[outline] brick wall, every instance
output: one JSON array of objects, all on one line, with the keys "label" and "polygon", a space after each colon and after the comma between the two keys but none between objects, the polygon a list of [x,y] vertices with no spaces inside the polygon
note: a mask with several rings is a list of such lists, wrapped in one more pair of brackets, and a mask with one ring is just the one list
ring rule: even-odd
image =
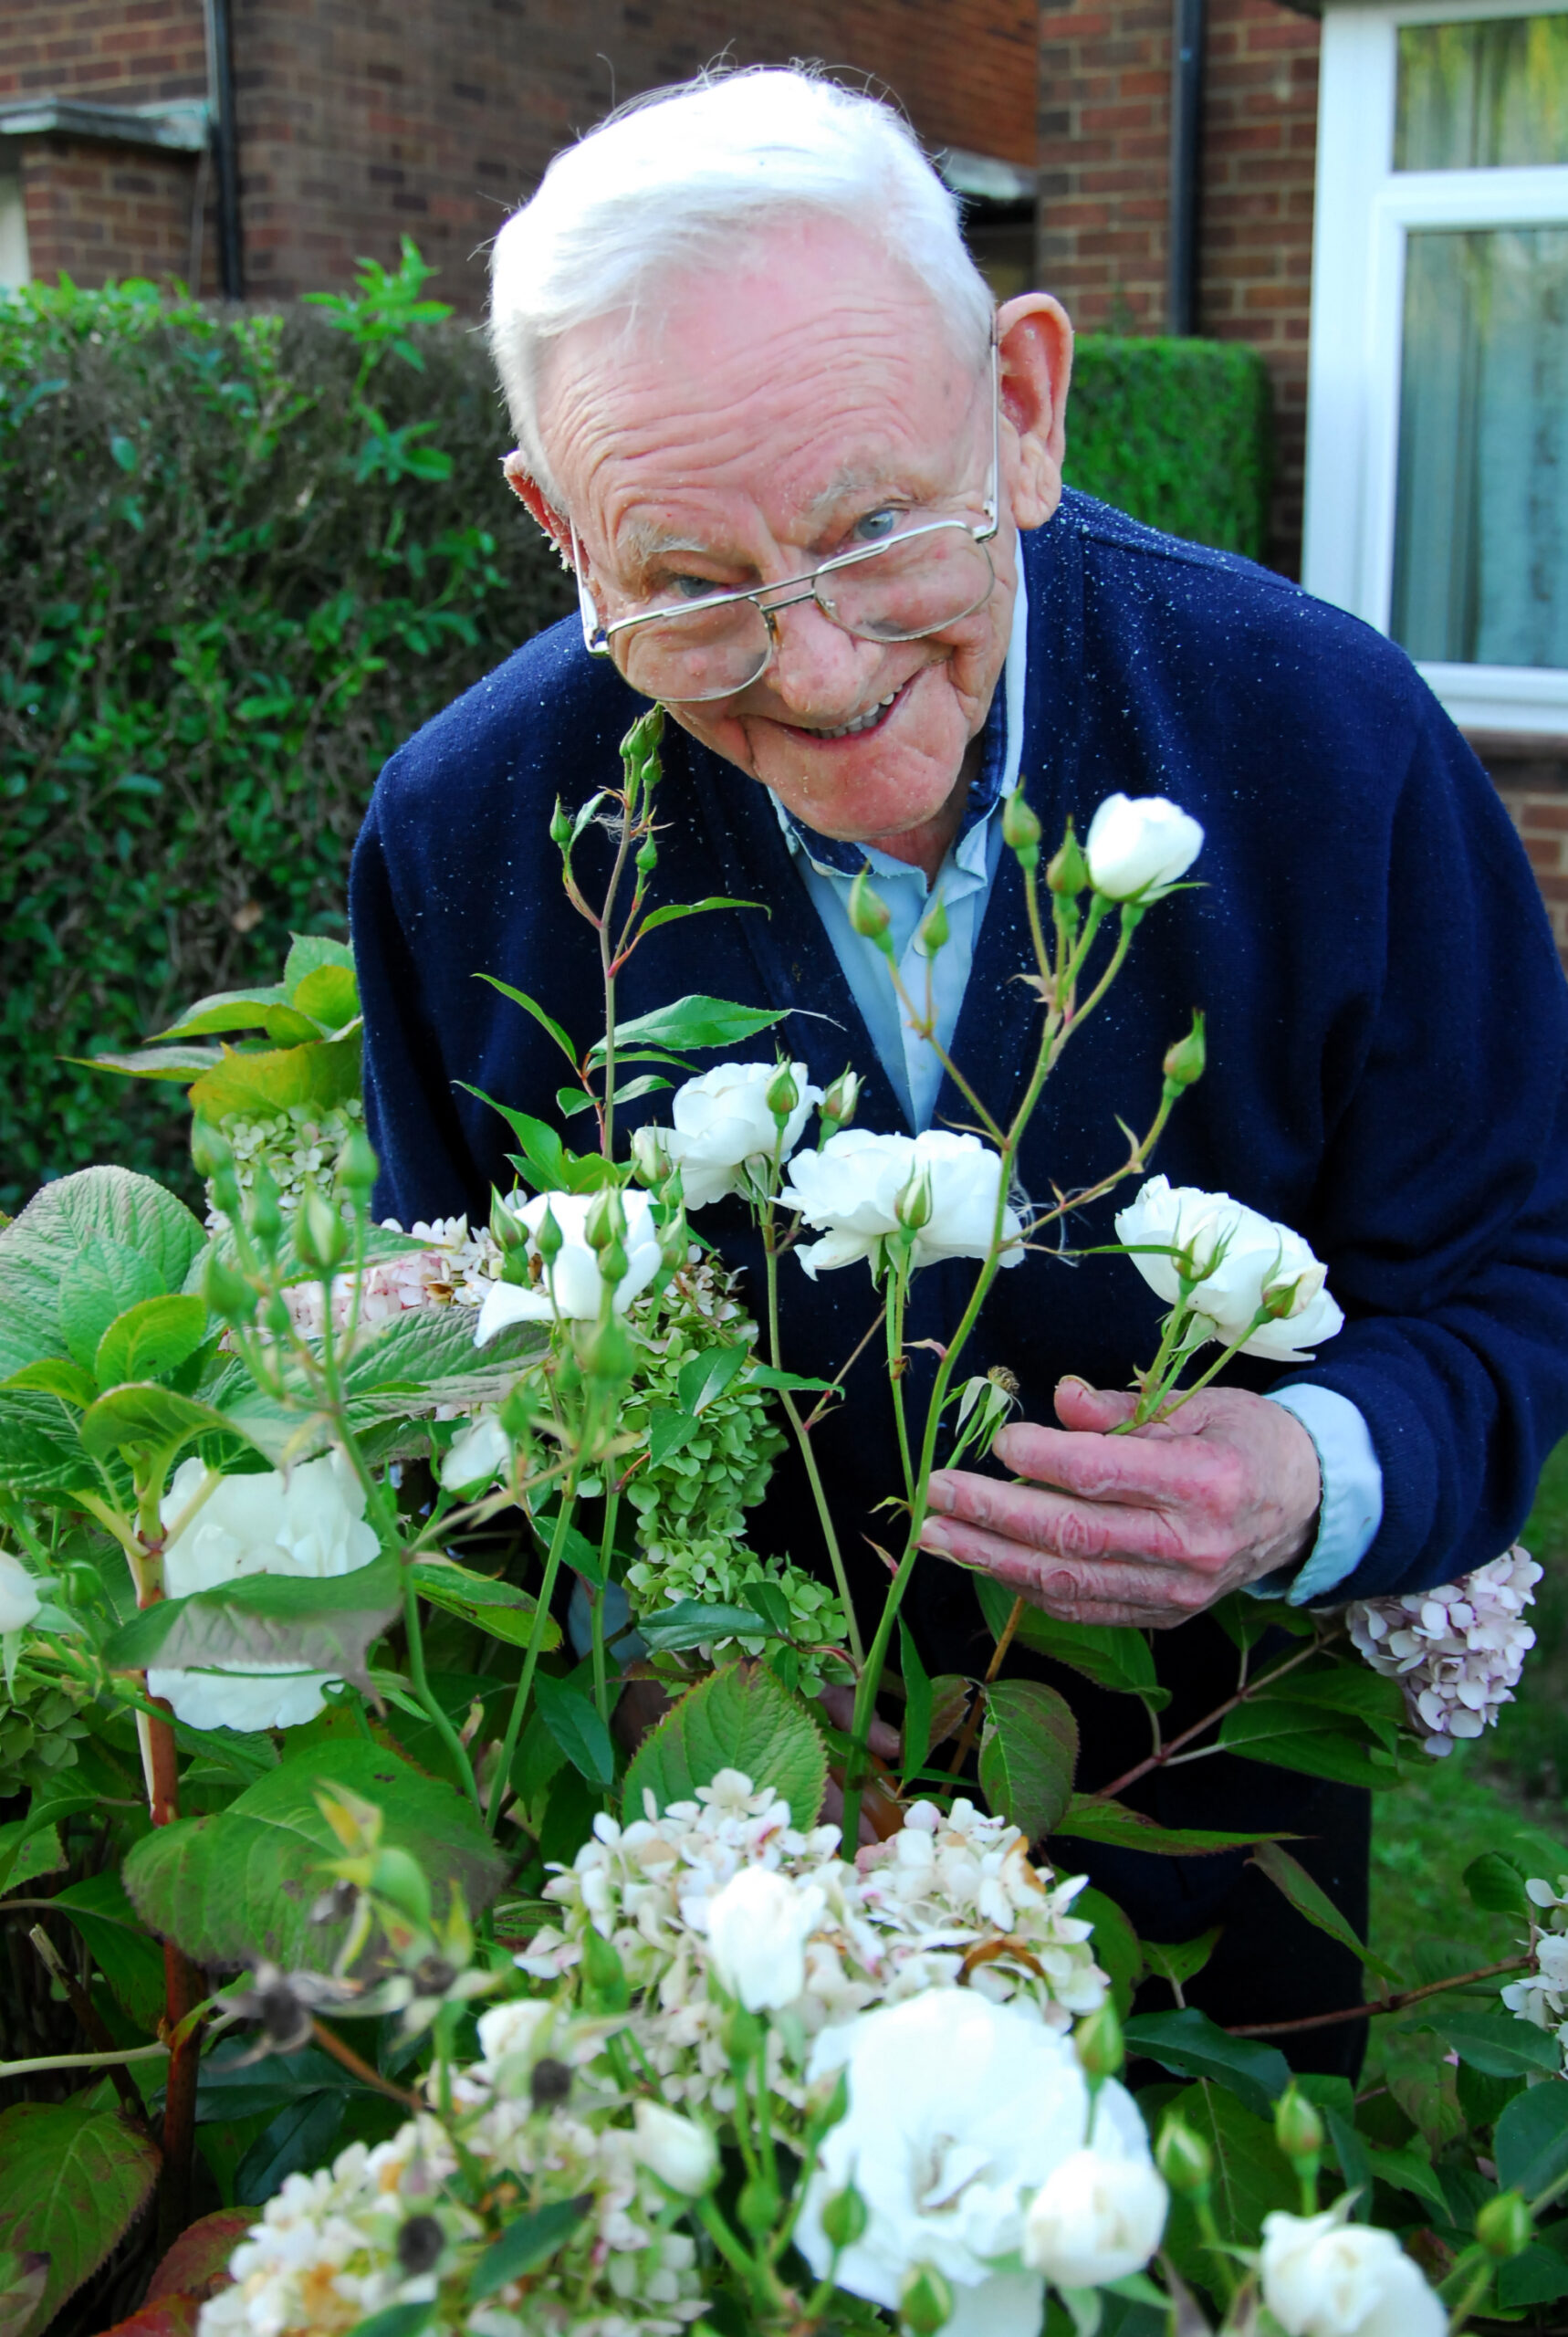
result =
[{"label": "brick wall", "polygon": [[0,12],[0,101],[50,94],[131,106],[206,95],[207,78],[202,0],[5,0]]},{"label": "brick wall", "polygon": [[1568,971],[1568,765],[1562,739],[1473,736],[1470,741],[1487,770],[1521,836],[1537,878],[1564,967]]},{"label": "brick wall", "polygon": [[[1318,26],[1267,0],[1210,0],[1206,60],[1197,330],[1216,338],[1245,340],[1261,350],[1272,376],[1278,428],[1278,471],[1268,558],[1291,574],[1299,570],[1316,112]],[[1165,329],[1172,8],[1169,0],[1095,0],[1065,8],[1047,0],[1041,22],[1040,141],[1040,281],[1060,295],[1082,330],[1157,332]]]},{"label": "brick wall", "polygon": [[483,249],[507,212],[533,188],[553,153],[621,99],[685,76],[725,51],[745,64],[816,57],[893,88],[928,141],[961,145],[1031,166],[1035,146],[1036,13],[1030,0],[872,0],[850,13],[825,0],[779,0],[742,10],[731,0],[612,5],[602,0],[459,0],[423,11],[371,0],[349,12],[319,0],[236,0],[235,53],[240,117],[247,284],[273,298],[345,279],[358,253],[389,257],[406,231],[441,270],[435,290],[467,312],[484,301]]},{"label": "brick wall", "polygon": [[[209,169],[195,156],[112,144],[49,137],[23,139],[20,162],[33,276],[46,279],[66,272],[87,288],[133,276],[194,282],[208,298],[217,294],[216,235]],[[199,231],[193,211],[199,202],[204,214]]]}]

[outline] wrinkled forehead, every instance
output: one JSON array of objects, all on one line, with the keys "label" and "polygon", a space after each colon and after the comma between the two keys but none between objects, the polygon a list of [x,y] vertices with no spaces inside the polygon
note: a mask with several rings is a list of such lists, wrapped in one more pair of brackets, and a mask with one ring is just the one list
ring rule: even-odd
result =
[{"label": "wrinkled forehead", "polygon": [[904,485],[915,494],[950,484],[955,453],[988,374],[988,351],[976,348],[923,284],[854,231],[811,225],[743,254],[733,271],[705,267],[643,297],[637,309],[574,329],[550,352],[540,399],[541,433],[555,483],[579,522],[596,521],[619,541],[625,528],[640,541],[673,498],[685,515],[748,502],[796,530],[860,493]]}]

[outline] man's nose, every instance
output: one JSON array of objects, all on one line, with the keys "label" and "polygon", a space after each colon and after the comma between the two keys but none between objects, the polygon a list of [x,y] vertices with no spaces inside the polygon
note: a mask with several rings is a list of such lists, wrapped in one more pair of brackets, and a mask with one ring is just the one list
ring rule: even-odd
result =
[{"label": "man's nose", "polygon": [[791,715],[802,722],[831,728],[866,710],[862,701],[882,652],[877,645],[858,640],[830,621],[813,598],[807,598],[773,612],[771,621],[776,653],[766,680]]}]

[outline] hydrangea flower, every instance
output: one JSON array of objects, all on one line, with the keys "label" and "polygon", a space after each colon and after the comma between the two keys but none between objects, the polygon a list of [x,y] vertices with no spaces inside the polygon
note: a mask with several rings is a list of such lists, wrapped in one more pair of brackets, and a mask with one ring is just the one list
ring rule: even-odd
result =
[{"label": "hydrangea flower", "polygon": [[1451,1751],[1455,1740],[1478,1738],[1512,1697],[1526,1655],[1536,1640],[1533,1630],[1521,1619],[1543,1570],[1517,1545],[1467,1577],[1424,1592],[1352,1603],[1346,1609],[1346,1623],[1358,1651],[1380,1674],[1399,1680],[1413,1726],[1424,1732],[1426,1752],[1439,1758]]}]

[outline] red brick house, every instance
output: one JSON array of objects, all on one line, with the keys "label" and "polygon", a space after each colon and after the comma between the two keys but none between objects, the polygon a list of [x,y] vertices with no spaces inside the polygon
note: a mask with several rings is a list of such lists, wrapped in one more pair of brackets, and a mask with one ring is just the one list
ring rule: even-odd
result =
[{"label": "red brick house", "polygon": [[1278,462],[1270,560],[1404,641],[1481,750],[1523,828],[1568,947],[1568,0],[864,0],[852,12],[821,0],[434,0],[402,9],[372,0],[8,0],[0,20],[0,284],[65,270],[84,284],[136,272],[268,300],[343,282],[359,253],[390,257],[407,231],[440,270],[434,289],[469,314],[482,304],[487,237],[564,141],[627,94],[684,76],[723,51],[744,62],[813,56],[892,90],[969,201],[971,239],[1000,291],[1043,282],[1089,330],[1199,332],[1259,347],[1274,383]]}]

